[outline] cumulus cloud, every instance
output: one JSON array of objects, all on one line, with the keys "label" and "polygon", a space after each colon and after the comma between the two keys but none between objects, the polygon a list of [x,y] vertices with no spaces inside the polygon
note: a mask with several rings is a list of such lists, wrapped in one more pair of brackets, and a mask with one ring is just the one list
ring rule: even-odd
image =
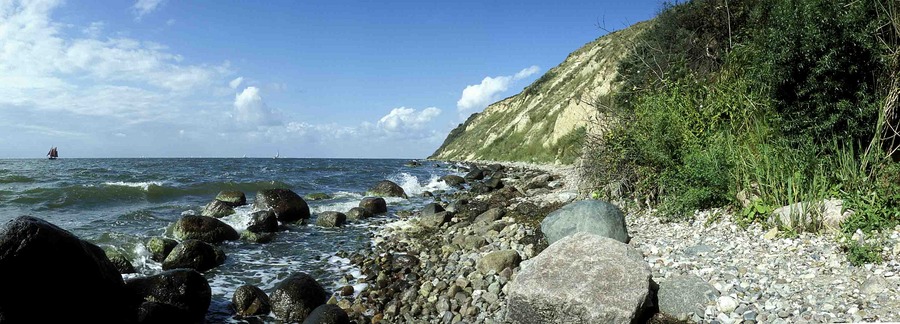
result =
[{"label": "cumulus cloud", "polygon": [[528,77],[540,71],[539,66],[530,66],[513,75],[509,76],[485,77],[480,84],[474,85],[468,85],[463,91],[461,97],[457,103],[457,108],[461,114],[469,112],[480,111],[492,103],[498,100],[500,94],[508,90],[509,86],[517,81]]},{"label": "cumulus cloud", "polygon": [[236,89],[240,86],[243,81],[243,77],[238,77],[229,82],[229,84],[230,88],[235,89]]},{"label": "cumulus cloud", "polygon": [[420,130],[424,128],[425,124],[432,120],[440,114],[441,110],[435,107],[426,108],[419,112],[412,108],[401,107],[392,109],[391,112],[384,116],[377,122],[377,126],[387,131],[396,132],[416,130]]},{"label": "cumulus cloud", "polygon": [[241,93],[236,95],[234,103],[234,117],[237,122],[244,126],[271,126],[278,125],[278,115],[264,103],[260,93],[259,88],[251,86],[244,89]]},{"label": "cumulus cloud", "polygon": [[135,19],[139,21],[143,16],[153,12],[157,9],[163,4],[164,0],[138,0],[132,7],[135,15]]}]

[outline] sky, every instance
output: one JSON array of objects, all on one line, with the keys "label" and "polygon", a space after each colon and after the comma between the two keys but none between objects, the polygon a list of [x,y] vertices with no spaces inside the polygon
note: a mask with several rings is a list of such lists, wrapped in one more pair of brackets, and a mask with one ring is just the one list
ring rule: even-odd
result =
[{"label": "sky", "polygon": [[44,157],[51,146],[58,146],[61,157],[227,157],[368,158],[425,158],[436,150],[454,127],[492,102],[514,95],[581,46],[607,33],[653,17],[660,10],[661,0],[603,1],[198,1],[151,0],[123,1],[0,0],[0,158]]}]

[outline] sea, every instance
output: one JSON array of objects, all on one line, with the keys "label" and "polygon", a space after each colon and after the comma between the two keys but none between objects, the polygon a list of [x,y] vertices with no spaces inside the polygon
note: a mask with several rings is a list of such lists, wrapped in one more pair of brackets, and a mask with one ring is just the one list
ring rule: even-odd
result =
[{"label": "sea", "polygon": [[309,201],[313,224],[317,213],[325,211],[345,212],[358,205],[366,190],[381,180],[391,180],[403,187],[410,199],[387,198],[389,213],[378,217],[350,224],[341,228],[323,228],[314,225],[294,226],[278,233],[274,242],[263,244],[234,241],[221,245],[227,256],[226,264],[204,273],[212,289],[212,304],[207,315],[207,322],[236,322],[229,305],[235,288],[245,284],[256,285],[271,294],[276,284],[294,272],[302,271],[312,275],[330,292],[348,284],[355,286],[357,292],[366,286],[346,276],[360,277],[360,272],[347,259],[335,256],[338,251],[352,252],[371,247],[371,233],[396,217],[397,211],[417,209],[434,200],[421,196],[426,191],[453,191],[438,178],[447,174],[459,174],[453,165],[423,160],[420,166],[408,166],[410,160],[388,159],[298,159],[280,158],[70,159],[62,158],[57,160],[37,159],[0,159],[0,224],[22,215],[39,217],[105,249],[116,250],[129,258],[139,273],[124,277],[151,275],[162,272],[161,264],[150,259],[145,243],[151,236],[171,237],[171,225],[184,215],[197,215],[221,190],[240,190],[246,194],[249,205],[237,208],[237,213],[221,219],[240,231],[246,229],[256,191],[273,188],[288,188],[302,196],[320,192],[332,195],[332,199]]}]

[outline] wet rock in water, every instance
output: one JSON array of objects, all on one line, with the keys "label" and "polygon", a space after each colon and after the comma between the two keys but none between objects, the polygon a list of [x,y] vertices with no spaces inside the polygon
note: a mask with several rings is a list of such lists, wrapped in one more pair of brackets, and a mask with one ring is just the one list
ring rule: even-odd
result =
[{"label": "wet rock in water", "polygon": [[422,208],[421,213],[422,216],[427,216],[436,214],[436,213],[445,211],[443,207],[436,203],[429,203]]},{"label": "wet rock in water", "polygon": [[220,191],[215,198],[215,200],[223,202],[232,207],[242,206],[247,204],[246,200],[246,196],[243,192],[234,190]]},{"label": "wet rock in water", "polygon": [[303,198],[310,201],[325,200],[334,198],[330,195],[322,192],[315,192],[317,193],[312,193],[308,194]]},{"label": "wet rock in water", "polygon": [[340,291],[341,296],[351,296],[354,294],[355,290],[355,288],[354,287],[350,285],[345,285],[347,286],[343,286]]},{"label": "wet rock in water", "polygon": [[455,175],[446,175],[442,177],[441,176],[440,180],[445,182],[449,186],[457,188],[461,188],[464,183],[465,185],[466,181],[463,177],[462,177]]},{"label": "wet rock in water", "polygon": [[231,215],[235,213],[234,208],[224,202],[218,200],[214,200],[205,206],[201,212],[201,216],[211,217],[215,218],[219,218]]},{"label": "wet rock in water", "polygon": [[484,171],[476,167],[473,167],[464,177],[464,179],[468,181],[483,180],[485,176]]},{"label": "wet rock in water", "polygon": [[267,315],[271,312],[270,300],[268,296],[258,287],[251,285],[242,285],[235,290],[232,299],[232,304],[238,316],[252,316]]},{"label": "wet rock in water", "polygon": [[317,216],[316,225],[324,227],[338,227],[343,226],[347,219],[346,215],[342,213],[334,211],[326,211],[321,213]]},{"label": "wet rock in water", "polygon": [[39,218],[24,216],[8,221],[0,231],[0,285],[3,291],[0,295],[0,322],[19,323],[48,323],[93,322],[120,323],[132,321],[133,315],[128,313],[127,294],[124,283],[120,274],[101,248],[79,238],[67,231]]},{"label": "wet rock in water", "polygon": [[175,240],[166,238],[158,237],[154,237],[149,239],[145,245],[151,254],[151,259],[158,262],[162,262],[166,257],[179,243]]},{"label": "wet rock in water", "polygon": [[278,231],[278,224],[277,217],[274,212],[268,210],[264,210],[255,212],[250,215],[250,219],[248,223],[247,230],[254,233],[269,233]]},{"label": "wet rock in water", "polygon": [[105,251],[105,253],[108,258],[113,264],[119,272],[121,274],[126,274],[135,273],[136,271],[128,258],[119,251],[110,249]]},{"label": "wet rock in water", "polygon": [[318,306],[325,304],[327,298],[327,294],[324,288],[313,278],[306,273],[296,272],[278,284],[271,296],[272,310],[279,319],[290,322],[301,322]]},{"label": "wet rock in water", "polygon": [[239,233],[229,225],[215,218],[204,216],[184,216],[175,223],[173,230],[173,235],[177,238],[183,240],[193,239],[203,241],[208,243],[217,244],[227,240],[236,240],[240,238]]},{"label": "wet rock in water", "polygon": [[513,250],[502,250],[489,253],[477,261],[476,268],[481,272],[486,274],[491,271],[498,273],[507,268],[514,268],[519,265],[522,260],[517,251]]},{"label": "wet rock in water", "polygon": [[172,305],[151,301],[145,301],[138,306],[137,311],[137,324],[152,324],[175,323],[191,323],[192,321],[185,320],[192,316],[185,310]]},{"label": "wet rock in water", "polygon": [[588,233],[581,232],[566,237],[551,245],[533,259],[523,262],[520,271],[508,285],[508,299],[507,320],[514,323],[633,323],[643,319],[652,303],[650,296],[651,287],[650,270],[641,253],[632,247],[616,240]]},{"label": "wet rock in water", "polygon": [[691,318],[695,315],[703,317],[707,304],[717,300],[719,293],[711,284],[696,275],[690,274],[687,275],[678,275],[668,278],[659,284],[658,299],[659,311],[664,314],[680,320],[687,320]]},{"label": "wet rock in water", "polygon": [[418,161],[413,160],[406,163],[405,162],[405,166],[410,167],[418,167],[422,165],[419,161]]},{"label": "wet rock in water", "polygon": [[162,263],[162,269],[167,270],[181,268],[187,268],[202,272],[212,269],[224,263],[226,258],[224,252],[220,249],[208,243],[199,240],[190,239],[182,241],[178,246],[177,245]]},{"label": "wet rock in water", "polygon": [[607,202],[596,200],[584,200],[568,204],[548,215],[541,223],[541,230],[550,245],[566,236],[579,232],[586,232],[614,239],[627,244],[629,239],[625,223],[624,215],[618,207]]},{"label": "wet rock in water", "polygon": [[327,304],[316,307],[303,322],[303,324],[349,324],[350,320],[348,314],[340,307],[336,305]]},{"label": "wet rock in water", "polygon": [[434,194],[430,191],[423,191],[422,196],[427,198],[434,197]]},{"label": "wet rock in water", "polygon": [[371,188],[367,191],[367,195],[375,196],[388,197],[395,197],[408,198],[407,194],[405,193],[404,189],[395,183],[389,180],[383,180]]},{"label": "wet rock in water", "polygon": [[373,216],[373,213],[367,209],[362,207],[353,207],[345,214],[348,220],[360,220],[368,218]]},{"label": "wet rock in water", "polygon": [[450,213],[445,211],[429,215],[423,215],[419,217],[419,222],[422,226],[429,227],[438,227],[445,223],[447,223],[451,221],[453,215]]},{"label": "wet rock in water", "polygon": [[378,214],[387,212],[387,207],[386,202],[383,198],[377,197],[364,197],[358,206],[364,208],[373,214]]},{"label": "wet rock in water", "polygon": [[[206,279],[199,272],[188,269],[175,269],[152,276],[128,279],[125,284],[133,305],[141,305],[143,316],[152,319],[162,319],[169,318],[173,312],[179,313],[172,310],[172,306],[181,311],[182,316],[175,322],[202,322],[205,317],[211,301],[211,289]],[[171,307],[164,307],[157,305],[147,305],[146,302],[152,302],[167,305]],[[150,323],[160,323],[156,321],[146,321]]]},{"label": "wet rock in water", "polygon": [[253,207],[258,210],[270,210],[274,212],[281,223],[290,223],[310,219],[310,213],[309,207],[305,200],[294,192],[288,189],[268,189],[257,192]]},{"label": "wet rock in water", "polygon": [[249,231],[245,231],[241,233],[241,239],[248,242],[262,244],[269,243],[277,237],[276,233],[256,233]]}]

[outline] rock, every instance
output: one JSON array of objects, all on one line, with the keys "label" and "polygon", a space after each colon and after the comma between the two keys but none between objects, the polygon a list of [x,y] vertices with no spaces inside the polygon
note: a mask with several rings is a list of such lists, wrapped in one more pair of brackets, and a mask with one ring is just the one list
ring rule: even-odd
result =
[{"label": "rock", "polygon": [[496,177],[492,177],[484,182],[484,185],[489,188],[493,190],[495,190],[500,189],[504,187],[504,184],[501,179]]},{"label": "rock", "polygon": [[444,211],[430,215],[423,215],[419,217],[419,221],[422,226],[434,228],[434,227],[438,227],[445,223],[450,222],[452,218],[452,214],[448,212]]},{"label": "rock", "polygon": [[226,258],[224,253],[221,249],[203,241],[191,239],[187,239],[177,246],[171,252],[162,263],[163,270],[167,270],[181,268],[187,268],[202,272],[212,269],[224,263]]},{"label": "rock", "polygon": [[387,211],[386,201],[382,198],[378,197],[365,197],[360,201],[359,207],[365,208],[367,210],[372,214],[386,213]]},{"label": "rock", "polygon": [[342,213],[334,211],[326,211],[319,214],[316,220],[316,225],[323,227],[338,227],[343,226],[347,219],[346,215]]},{"label": "rock", "polygon": [[705,280],[693,274],[686,275],[677,275],[669,278],[659,284],[659,288],[657,296],[658,299],[659,311],[664,314],[682,320],[686,320],[690,318],[694,315],[703,316],[706,308],[707,304],[717,299],[719,294],[717,290]]},{"label": "rock", "polygon": [[890,285],[890,283],[880,275],[872,275],[867,278],[860,286],[860,292],[867,295],[871,296],[875,296],[887,290]]},{"label": "rock", "polygon": [[262,244],[269,243],[276,238],[276,233],[257,233],[249,231],[245,231],[241,233],[241,239],[248,242]]},{"label": "rock", "polygon": [[242,206],[247,204],[246,197],[244,193],[240,191],[230,190],[219,192],[215,199],[215,200],[223,202],[232,207]]},{"label": "rock", "polygon": [[333,198],[331,195],[321,192],[317,192],[315,193],[311,193],[304,196],[305,200],[313,201],[322,200],[332,199]]},{"label": "rock", "polygon": [[464,177],[464,179],[468,181],[483,180],[485,176],[484,171],[476,167],[473,167],[470,172],[467,173]]},{"label": "rock", "polygon": [[149,239],[145,245],[151,254],[151,259],[158,262],[162,262],[166,257],[179,243],[175,240],[166,238],[158,237],[154,237]]},{"label": "rock", "polygon": [[800,222],[801,226],[806,224],[815,219],[821,220],[823,225],[827,231],[834,232],[839,232],[842,222],[851,214],[843,212],[842,200],[834,198],[812,203],[808,202],[800,202],[778,208],[773,211],[768,220],[769,224],[775,226],[783,226],[787,228],[793,228],[798,225],[794,223]]},{"label": "rock", "polygon": [[125,274],[136,273],[135,269],[127,257],[118,251],[114,250],[106,250],[105,253],[108,258],[113,264],[120,274]]},{"label": "rock", "polygon": [[0,231],[0,307],[0,323],[43,323],[96,322],[115,323],[130,322],[134,314],[128,314],[127,294],[120,274],[101,248],[77,237],[69,232],[41,219],[28,216],[21,216],[6,223]]},{"label": "rock", "polygon": [[242,285],[235,290],[232,299],[232,304],[238,316],[249,316],[268,315],[271,310],[270,298],[258,287],[251,285]]},{"label": "rock", "polygon": [[580,232],[563,238],[548,247],[533,259],[523,262],[520,271],[508,285],[508,297],[507,320],[513,323],[627,323],[642,322],[650,305],[650,269],[639,251],[628,245],[616,240],[588,233]]},{"label": "rock", "polygon": [[254,212],[250,215],[250,219],[248,223],[247,230],[254,233],[270,233],[278,231],[278,222],[277,217],[274,212],[267,210],[263,210]]},{"label": "rock", "polygon": [[734,311],[738,307],[738,302],[733,298],[729,296],[722,296],[718,298],[716,303],[718,311],[724,314],[728,314]]},{"label": "rock", "polygon": [[341,296],[351,296],[354,294],[355,290],[355,288],[354,287],[350,285],[346,285],[341,288],[340,293]]},{"label": "rock", "polygon": [[192,316],[186,311],[175,306],[163,303],[152,301],[144,301],[137,307],[137,323],[142,324],[149,324],[180,323],[191,323],[191,321],[185,320]]},{"label": "rock", "polygon": [[234,214],[235,212],[233,208],[225,202],[214,200],[205,206],[201,212],[201,216],[211,217],[215,218],[219,218]]},{"label": "rock", "polygon": [[301,197],[291,190],[285,189],[269,189],[257,192],[253,207],[257,210],[270,210],[274,212],[281,223],[289,223],[310,219],[310,211],[307,203]]},{"label": "rock", "polygon": [[407,254],[393,254],[392,270],[399,271],[403,269],[413,269],[417,268],[421,261],[415,256]]},{"label": "rock", "polygon": [[465,185],[466,181],[463,177],[462,177],[455,175],[446,175],[442,177],[441,176],[440,180],[445,182],[448,185],[452,187],[461,188],[464,183]]},{"label": "rock", "polygon": [[548,187],[549,181],[551,180],[551,176],[548,174],[541,174],[536,176],[529,181],[525,186],[525,190],[532,189],[544,188]]},{"label": "rock", "polygon": [[423,191],[422,196],[427,198],[434,197],[434,193],[433,193],[430,191]]},{"label": "rock", "polygon": [[[186,315],[175,322],[202,322],[205,317],[211,301],[211,289],[206,279],[198,272],[188,269],[175,269],[151,276],[130,279],[126,281],[125,285],[133,304],[138,305],[148,302],[153,302],[172,306],[182,311]],[[162,311],[167,310],[163,307]],[[158,310],[158,307],[153,307]]]},{"label": "rock", "polygon": [[391,197],[395,197],[408,198],[407,194],[405,193],[404,189],[395,183],[389,180],[383,180],[368,190],[366,194],[372,196]]},{"label": "rock", "polygon": [[316,307],[303,322],[303,324],[350,324],[350,319],[346,312],[338,306],[326,304]]},{"label": "rock", "polygon": [[422,216],[428,216],[433,215],[437,213],[445,211],[443,207],[436,203],[429,203],[422,208],[421,213]]},{"label": "rock", "polygon": [[305,273],[298,272],[293,274],[278,284],[271,296],[272,309],[274,313],[279,319],[289,322],[300,322],[306,319],[309,314],[318,306],[325,304],[327,298],[327,294],[323,287],[313,278]]},{"label": "rock", "polygon": [[579,232],[587,232],[614,239],[627,244],[629,239],[622,211],[614,205],[600,200],[584,200],[568,204],[549,214],[541,223],[541,230],[550,245],[566,236]]},{"label": "rock", "polygon": [[481,214],[475,218],[474,223],[491,223],[502,218],[506,213],[505,209],[499,208],[493,208]]},{"label": "rock", "polygon": [[217,244],[227,240],[237,240],[241,237],[236,230],[227,224],[215,218],[204,216],[184,216],[175,223],[173,230],[173,235],[178,239],[183,240],[194,239],[213,244]]},{"label": "rock", "polygon": [[539,207],[533,203],[527,201],[521,203],[517,205],[515,209],[517,213],[524,216],[531,217],[537,216],[539,212]]},{"label": "rock", "polygon": [[373,216],[373,213],[367,209],[362,207],[353,207],[345,214],[348,220],[360,220],[368,218]]},{"label": "rock", "polygon": [[777,227],[773,227],[767,231],[763,236],[764,239],[769,240],[773,240],[778,237],[779,231]]},{"label": "rock", "polygon": [[404,164],[405,166],[410,167],[418,167],[422,165],[419,161],[413,160]]},{"label": "rock", "polygon": [[502,250],[489,253],[477,261],[476,268],[481,272],[486,274],[492,270],[496,273],[499,273],[507,268],[513,268],[519,265],[522,260],[517,251],[513,250]]}]

